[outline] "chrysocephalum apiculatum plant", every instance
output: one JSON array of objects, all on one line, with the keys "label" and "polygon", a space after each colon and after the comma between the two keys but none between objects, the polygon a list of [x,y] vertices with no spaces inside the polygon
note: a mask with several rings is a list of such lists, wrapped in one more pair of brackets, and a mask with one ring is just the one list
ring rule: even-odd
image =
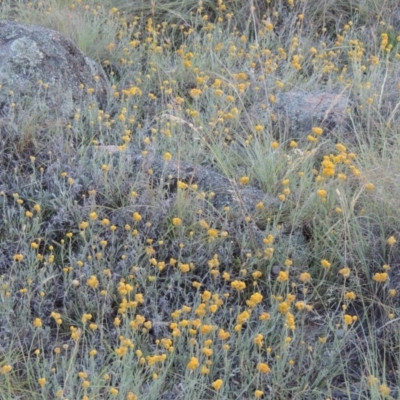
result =
[{"label": "chrysocephalum apiculatum plant", "polygon": [[[12,123],[1,124],[0,171],[0,333],[2,348],[0,359],[0,395],[5,398],[147,399],[171,396],[196,399],[273,398],[333,399],[338,397],[366,399],[397,398],[399,382],[398,287],[398,174],[397,103],[392,104],[385,85],[397,94],[400,32],[395,24],[396,1],[386,1],[379,10],[365,6],[369,3],[318,1],[318,9],[303,1],[231,2],[194,2],[183,5],[170,2],[128,3],[53,1],[15,5],[3,0],[0,17],[51,27],[72,38],[82,50],[104,66],[112,84],[109,109],[101,110],[95,104],[77,109],[73,118],[64,125],[38,130],[16,116]],[[273,109],[281,94],[295,89],[307,91],[334,90],[353,99],[346,113],[352,129],[331,144],[328,129],[317,122],[300,139],[276,128],[279,116]],[[171,171],[181,161],[208,168],[229,178],[235,194],[256,186],[274,199],[274,207],[261,199],[252,210],[232,204],[215,207],[216,192]],[[23,100],[11,97],[13,108]],[[45,122],[46,115],[29,116]],[[93,88],[80,88],[90,94]]]}]

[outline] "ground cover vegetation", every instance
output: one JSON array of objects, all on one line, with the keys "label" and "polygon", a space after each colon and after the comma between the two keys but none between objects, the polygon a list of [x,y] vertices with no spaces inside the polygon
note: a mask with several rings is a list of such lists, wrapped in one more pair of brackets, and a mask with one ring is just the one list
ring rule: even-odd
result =
[{"label": "ground cover vegetation", "polygon": [[[67,123],[46,123],[46,115],[22,110],[20,98],[9,97],[15,116],[0,125],[0,398],[5,399],[252,399],[399,399],[400,375],[399,285],[400,155],[397,103],[385,102],[385,80],[392,79],[391,89],[400,94],[400,80],[392,76],[400,61],[400,25],[395,15],[397,0],[351,0],[189,1],[85,1],[47,0],[31,2],[1,0],[0,18],[52,28],[71,38],[85,54],[102,64],[112,83],[108,110],[99,110],[96,104],[79,109]],[[346,111],[351,127],[333,142],[324,127],[316,125],[300,139],[278,126],[271,108],[278,94],[293,90],[336,90],[354,100]],[[214,193],[200,190],[198,184],[168,173],[168,166],[180,160],[211,169],[231,179],[233,191],[254,186],[275,199],[274,207],[260,201],[252,211],[228,204],[219,209],[213,202]],[[167,172],[156,173],[148,160],[160,156]],[[142,155],[143,164],[129,164],[125,155],[134,150]],[[261,241],[254,238],[254,228],[263,234]],[[251,113],[253,104],[260,104],[259,112]]]}]

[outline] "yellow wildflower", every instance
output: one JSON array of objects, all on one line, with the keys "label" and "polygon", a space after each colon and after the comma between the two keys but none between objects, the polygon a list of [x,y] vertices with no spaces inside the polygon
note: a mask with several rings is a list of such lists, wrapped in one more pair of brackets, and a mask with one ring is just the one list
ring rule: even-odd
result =
[{"label": "yellow wildflower", "polygon": [[250,179],[248,176],[244,176],[240,178],[239,179],[240,184],[245,185],[249,183]]},{"label": "yellow wildflower", "polygon": [[218,236],[218,230],[213,228],[212,229],[208,229],[207,233],[210,237],[211,238],[217,238]]},{"label": "yellow wildflower", "polygon": [[261,313],[258,319],[262,321],[265,320],[269,320],[270,318],[270,314],[266,312],[262,312],[264,313]]},{"label": "yellow wildflower", "polygon": [[197,358],[192,356],[190,361],[187,365],[187,369],[191,370],[195,370],[199,366],[199,362]]},{"label": "yellow wildflower", "polygon": [[237,290],[240,291],[245,289],[246,287],[246,283],[242,281],[234,280],[235,281],[231,282],[231,287],[232,287]]},{"label": "yellow wildflower", "polygon": [[311,142],[317,142],[318,140],[318,139],[311,135],[308,135],[307,138],[308,141]]},{"label": "yellow wildflower", "polygon": [[345,314],[343,318],[344,318],[344,323],[347,325],[351,325],[353,322],[353,320],[351,316],[347,314]]},{"label": "yellow wildflower", "polygon": [[218,391],[221,387],[223,384],[223,380],[219,379],[215,380],[211,385],[213,388],[214,389]]},{"label": "yellow wildflower", "polygon": [[350,268],[346,267],[343,268],[339,270],[339,274],[341,274],[344,278],[348,278],[350,275]]},{"label": "yellow wildflower", "polygon": [[99,282],[96,276],[95,275],[91,275],[89,279],[87,281],[87,285],[94,289],[98,287],[99,283]]},{"label": "yellow wildflower", "polygon": [[191,89],[189,93],[191,97],[195,98],[195,99],[197,98],[201,95],[202,91],[201,89],[193,88],[195,89]]},{"label": "yellow wildflower", "polygon": [[136,222],[141,221],[142,217],[141,216],[138,212],[134,212],[133,216],[133,220]]},{"label": "yellow wildflower", "polygon": [[383,282],[387,281],[388,277],[387,271],[382,273],[375,273],[373,277],[373,280],[377,282]]},{"label": "yellow wildflower", "polygon": [[242,313],[237,316],[237,322],[240,324],[242,324],[247,321],[250,317],[250,313],[247,311],[243,311]]},{"label": "yellow wildflower", "polygon": [[314,134],[319,136],[320,135],[323,133],[323,129],[319,127],[314,127],[313,126],[312,131]]},{"label": "yellow wildflower", "polygon": [[356,294],[353,292],[347,292],[344,294],[344,298],[350,300],[354,300],[356,298]]},{"label": "yellow wildflower", "polygon": [[327,260],[326,259],[322,259],[321,262],[321,266],[326,269],[329,269],[331,267],[331,263]]},{"label": "yellow wildflower", "polygon": [[257,366],[258,371],[261,373],[265,374],[270,372],[270,367],[265,363],[258,363]]},{"label": "yellow wildflower", "polygon": [[43,378],[39,378],[38,381],[39,384],[42,388],[46,383],[46,378],[42,377]]},{"label": "yellow wildflower", "polygon": [[23,260],[24,256],[21,254],[15,254],[13,257],[14,261],[18,261],[19,262]]},{"label": "yellow wildflower", "polygon": [[9,365],[5,365],[0,368],[0,374],[2,374],[3,375],[8,373],[12,371],[13,367]]},{"label": "yellow wildflower", "polygon": [[173,158],[172,157],[171,153],[167,152],[165,152],[163,156],[163,158],[165,161],[169,161]]},{"label": "yellow wildflower", "polygon": [[33,326],[36,328],[41,328],[42,326],[42,322],[40,318],[35,318],[35,320],[33,322]]},{"label": "yellow wildflower", "polygon": [[262,346],[263,342],[263,336],[262,334],[258,334],[253,340],[253,343],[259,346],[260,347]]},{"label": "yellow wildflower", "polygon": [[387,241],[387,242],[389,246],[393,246],[396,242],[396,238],[395,240],[394,236],[392,236],[388,238]]},{"label": "yellow wildflower", "polygon": [[381,384],[378,389],[379,393],[383,396],[385,397],[390,395],[391,391],[391,389],[385,384]]},{"label": "yellow wildflower", "polygon": [[180,218],[176,217],[172,219],[172,224],[175,226],[177,226],[181,225],[182,221]]},{"label": "yellow wildflower", "polygon": [[279,271],[279,276],[278,274],[277,281],[280,282],[284,282],[288,280],[289,278],[289,273],[286,271]]},{"label": "yellow wildflower", "polygon": [[246,301],[246,304],[250,307],[254,307],[262,301],[263,297],[260,293],[257,292],[252,295],[249,300]]}]

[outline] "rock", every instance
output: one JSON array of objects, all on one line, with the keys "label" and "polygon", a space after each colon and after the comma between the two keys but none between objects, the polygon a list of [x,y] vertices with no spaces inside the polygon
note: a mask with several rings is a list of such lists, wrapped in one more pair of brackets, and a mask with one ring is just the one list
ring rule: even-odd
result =
[{"label": "rock", "polygon": [[322,127],[324,131],[323,139],[329,138],[329,142],[334,142],[338,140],[343,140],[347,143],[352,143],[354,139],[351,120],[348,112],[349,108],[356,108],[356,104],[342,92],[331,90],[322,90],[308,91],[295,90],[276,94],[274,103],[265,99],[255,102],[251,107],[249,112],[251,118],[259,119],[259,116],[263,114],[272,117],[276,139],[280,142],[287,142],[291,140],[302,141],[306,141],[313,127]]},{"label": "rock", "polygon": [[306,137],[311,131],[312,127],[316,126],[324,128],[325,132],[338,132],[349,131],[350,123],[347,113],[347,109],[351,104],[350,100],[344,94],[321,91],[308,92],[294,91],[281,93],[276,96],[276,101],[272,106],[272,112],[276,115],[276,120],[281,129],[287,133],[290,139],[299,140]]},{"label": "rock", "polygon": [[[165,161],[161,156],[154,153],[143,154],[139,149],[129,148],[121,152],[117,145],[93,146],[90,156],[91,159],[106,154],[121,157],[120,162],[124,165],[128,165],[133,172],[132,179],[138,180],[138,173],[146,173],[151,167],[153,184],[157,186],[162,185],[170,195],[177,191],[178,180],[188,185],[197,185],[197,193],[203,192],[207,194],[212,192],[214,196],[206,198],[207,203],[213,206],[215,210],[215,222],[220,221],[221,212],[224,207],[228,206],[231,210],[225,214],[226,221],[229,221],[227,229],[231,238],[240,237],[243,230],[251,239],[251,243],[257,250],[265,248],[264,240],[268,217],[278,215],[283,216],[282,203],[273,196],[253,186],[243,186],[213,169],[178,160]],[[289,257],[299,265],[306,265],[309,260],[308,247],[308,240],[301,229],[285,225],[280,230],[274,231],[275,243],[279,245],[277,252],[282,257]],[[265,205],[262,212],[257,210],[257,205],[261,202]],[[161,215],[161,210],[169,207],[159,205],[160,210],[157,214],[158,219]],[[251,246],[248,250],[242,248],[242,252],[252,252]],[[245,222],[246,216],[251,216],[251,221]],[[142,204],[149,204],[149,201],[141,201]],[[281,250],[285,254],[280,254]]]},{"label": "rock", "polygon": [[372,118],[372,124],[376,126],[378,130],[380,125],[384,120],[386,124],[394,124],[398,125],[400,114],[400,101],[399,96],[400,74],[397,63],[395,62],[387,62],[384,69],[375,79],[374,84],[378,89],[374,104],[374,108],[379,114],[378,118]]},{"label": "rock", "polygon": [[[82,109],[90,103],[96,102],[101,110],[106,107],[109,86],[106,75],[99,64],[87,57],[77,48],[73,42],[54,30],[36,26],[26,26],[10,21],[0,21],[0,118],[6,118],[12,111],[16,112],[22,109],[30,113],[36,110],[40,111],[41,116],[46,113],[49,120],[68,118],[74,115],[76,108]],[[95,89],[91,95],[86,91],[90,88]],[[10,107],[10,103],[15,103],[15,108]],[[84,89],[80,88],[80,84],[84,84]]]},{"label": "rock", "polygon": [[398,4],[392,11],[389,18],[389,24],[393,26],[393,29],[397,32],[395,33],[400,33],[400,7]]},{"label": "rock", "polygon": [[227,205],[232,209],[239,210],[245,215],[255,213],[257,204],[262,202],[265,208],[273,214],[279,211],[281,206],[281,202],[271,195],[265,193],[256,187],[250,186],[243,186],[210,168],[204,167],[187,162],[177,160],[165,161],[160,155],[152,154],[143,155],[141,151],[137,149],[130,149],[127,151],[119,151],[118,146],[112,145],[107,146],[97,146],[92,149],[96,152],[101,153],[118,154],[124,158],[124,163],[131,166],[134,169],[146,171],[152,169],[154,179],[168,187],[170,191],[175,191],[178,184],[178,180],[188,185],[197,184],[199,192],[213,193],[210,203],[217,209],[221,209]]}]

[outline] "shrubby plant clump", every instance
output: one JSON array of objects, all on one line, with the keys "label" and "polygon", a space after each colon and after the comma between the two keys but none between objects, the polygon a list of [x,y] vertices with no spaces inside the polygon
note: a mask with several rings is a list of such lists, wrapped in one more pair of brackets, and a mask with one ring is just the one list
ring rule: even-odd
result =
[{"label": "shrubby plant clump", "polygon": [[[0,18],[55,29],[74,41],[82,52],[102,65],[111,82],[107,109],[101,109],[96,102],[76,108],[71,120],[56,121],[8,92],[7,116],[0,115],[0,393],[2,398],[118,399],[368,399],[399,398],[399,323],[399,175],[400,11],[395,0],[385,0],[377,7],[372,1],[284,0],[260,2],[188,1],[118,2],[52,0],[19,4],[2,0]],[[285,101],[286,116],[279,112],[281,99],[295,98],[300,105],[302,93],[337,93],[341,110],[335,123],[327,123],[331,109],[311,120],[309,130],[302,131],[289,118],[298,118],[299,105]],[[90,95],[94,89],[83,86],[79,89]]]}]

